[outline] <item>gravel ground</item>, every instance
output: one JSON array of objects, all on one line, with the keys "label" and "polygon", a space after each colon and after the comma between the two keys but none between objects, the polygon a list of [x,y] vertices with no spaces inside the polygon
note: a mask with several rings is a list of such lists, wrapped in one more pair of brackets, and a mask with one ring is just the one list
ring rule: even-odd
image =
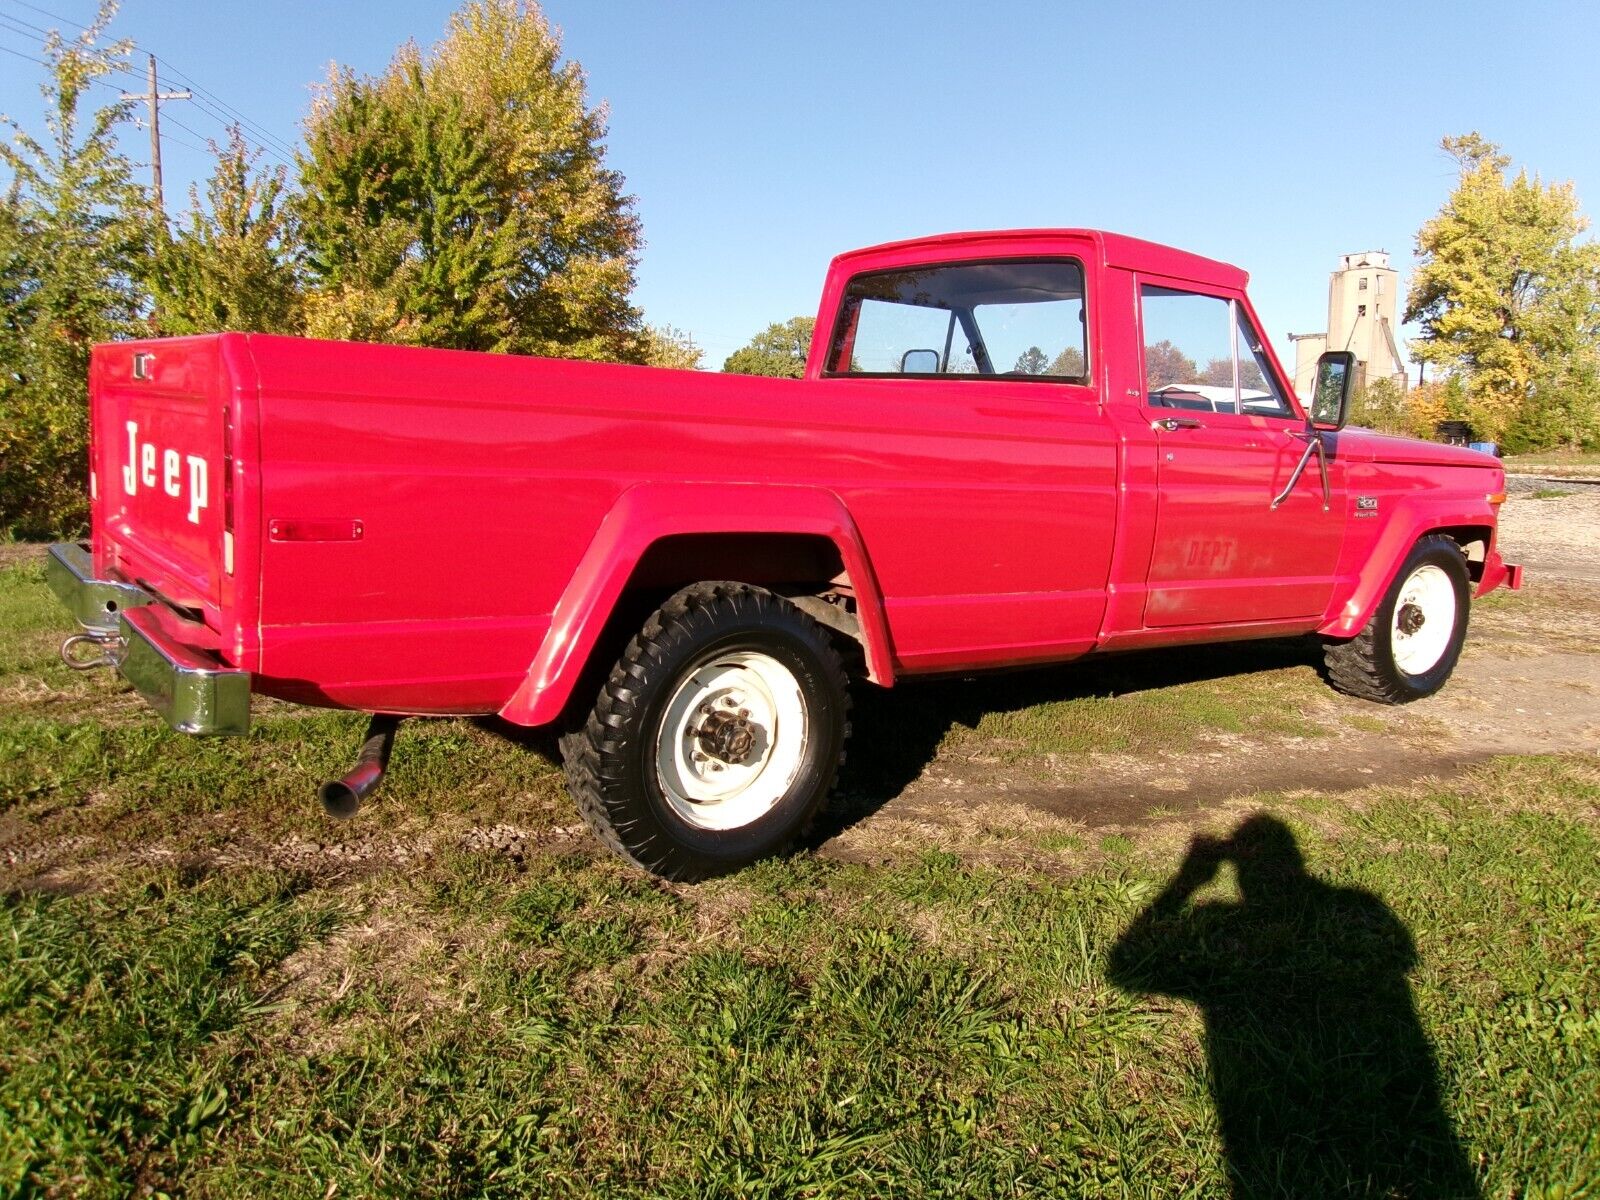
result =
[{"label": "gravel ground", "polygon": [[1502,507],[1499,545],[1504,558],[1553,577],[1600,582],[1600,489],[1540,500],[1515,495]]}]

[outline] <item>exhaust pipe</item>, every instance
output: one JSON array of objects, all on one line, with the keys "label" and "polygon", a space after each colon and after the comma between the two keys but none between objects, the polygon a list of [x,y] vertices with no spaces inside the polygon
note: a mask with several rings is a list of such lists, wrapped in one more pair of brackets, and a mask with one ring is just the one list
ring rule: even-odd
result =
[{"label": "exhaust pipe", "polygon": [[348,820],[356,815],[364,798],[374,790],[384,777],[400,718],[392,715],[374,714],[371,718],[365,739],[358,754],[355,767],[341,778],[325,782],[318,788],[318,797],[328,815],[339,820]]}]

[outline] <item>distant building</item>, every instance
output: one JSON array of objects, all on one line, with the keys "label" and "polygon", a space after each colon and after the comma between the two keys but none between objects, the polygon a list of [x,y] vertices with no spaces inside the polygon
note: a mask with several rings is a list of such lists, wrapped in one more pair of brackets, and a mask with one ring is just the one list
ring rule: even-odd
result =
[{"label": "distant building", "polygon": [[1303,397],[1311,394],[1318,357],[1328,349],[1353,351],[1356,358],[1356,388],[1383,378],[1391,379],[1403,390],[1407,384],[1407,370],[1396,340],[1399,274],[1390,267],[1387,252],[1371,251],[1344,255],[1330,278],[1328,328],[1322,333],[1289,335],[1296,346],[1294,388]]}]

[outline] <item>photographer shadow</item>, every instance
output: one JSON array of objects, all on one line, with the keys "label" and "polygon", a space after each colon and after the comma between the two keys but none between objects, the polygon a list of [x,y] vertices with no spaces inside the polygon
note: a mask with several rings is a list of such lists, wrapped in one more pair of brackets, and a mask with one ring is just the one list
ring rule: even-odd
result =
[{"label": "photographer shadow", "polygon": [[[1159,897],[1137,917],[1110,953],[1111,981],[1126,992],[1170,996],[1196,1003],[1203,1015],[1209,1073],[1234,1197],[1394,1196],[1412,1198],[1477,1198],[1478,1184],[1441,1102],[1437,1065],[1414,1008],[1406,976],[1416,965],[1415,949],[1407,928],[1378,897],[1361,889],[1334,887],[1309,875],[1289,827],[1265,814],[1247,819],[1227,841],[1196,837],[1180,869]],[[1230,860],[1235,866],[1240,900],[1190,905],[1190,899]]]}]

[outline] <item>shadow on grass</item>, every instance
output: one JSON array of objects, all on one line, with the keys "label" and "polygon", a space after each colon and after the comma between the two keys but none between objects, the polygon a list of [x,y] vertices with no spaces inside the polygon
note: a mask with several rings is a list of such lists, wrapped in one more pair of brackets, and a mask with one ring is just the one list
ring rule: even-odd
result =
[{"label": "shadow on grass", "polygon": [[[1436,1062],[1414,1009],[1406,976],[1417,961],[1409,930],[1378,897],[1361,889],[1332,887],[1308,874],[1291,831],[1275,818],[1260,814],[1245,821],[1227,841],[1198,837],[1166,889],[1131,925],[1110,954],[1110,979],[1126,992],[1178,997],[1196,1004],[1203,1013],[1209,1074],[1235,1197],[1404,1196],[1414,1200],[1479,1196],[1476,1181],[1441,1103]],[[1234,864],[1241,898],[1235,902],[1188,903],[1228,860]]]},{"label": "shadow on grass", "polygon": [[876,812],[922,775],[948,733],[958,727],[974,728],[989,714],[1017,712],[1049,703],[1110,697],[1304,666],[1323,672],[1321,646],[1309,638],[1217,644],[1106,655],[1063,665],[932,681],[907,681],[888,691],[865,685],[856,689],[850,747],[837,794],[816,822],[806,844],[818,846]]}]

